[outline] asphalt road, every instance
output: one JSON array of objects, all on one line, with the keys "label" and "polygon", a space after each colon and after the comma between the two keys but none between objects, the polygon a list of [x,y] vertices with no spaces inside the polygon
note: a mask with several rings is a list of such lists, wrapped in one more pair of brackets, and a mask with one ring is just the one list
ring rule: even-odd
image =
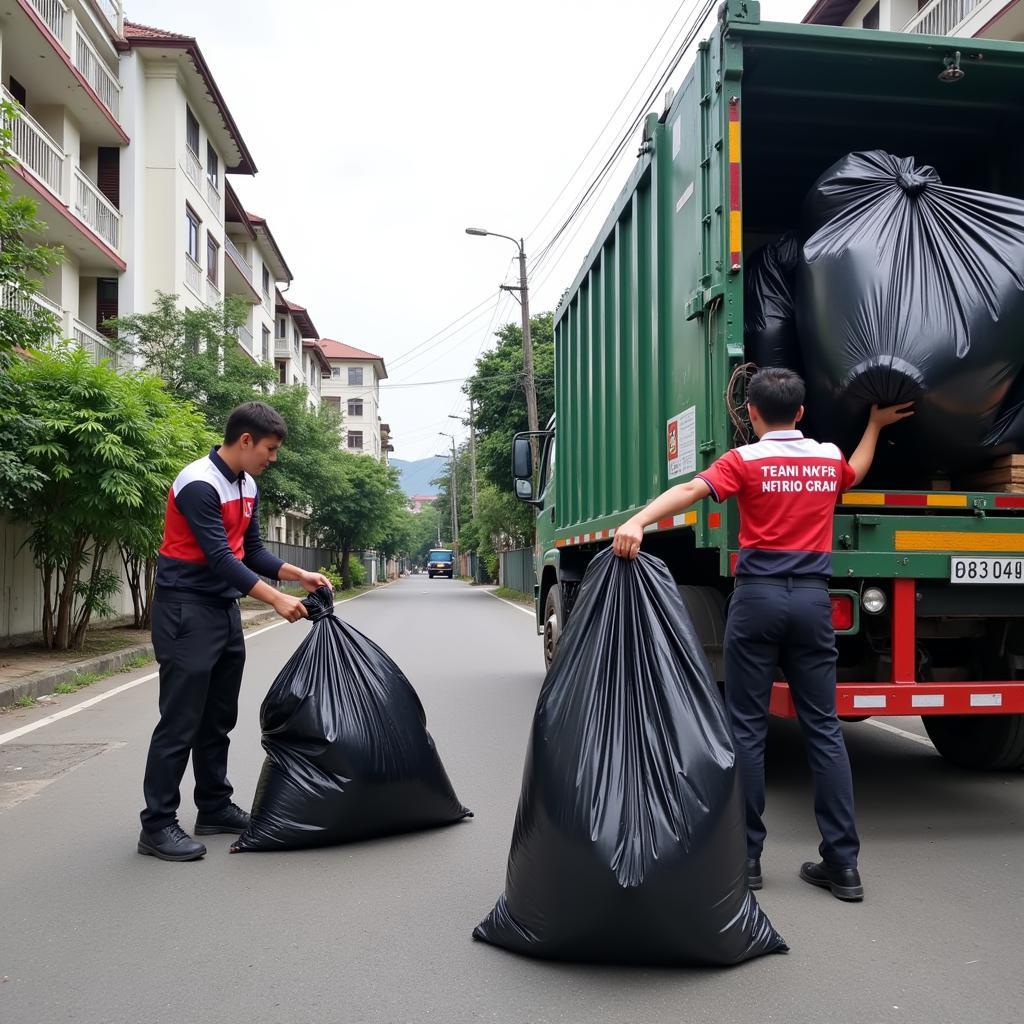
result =
[{"label": "asphalt road", "polygon": [[[278,1024],[383,1022],[633,1024],[708,1022],[1008,1024],[1024,1019],[1024,978],[1021,971],[1024,892],[1024,774],[972,776],[947,767],[924,741],[918,722],[890,721],[909,736],[864,724],[846,727],[856,778],[867,900],[848,906],[798,881],[797,867],[817,850],[809,786],[796,727],[778,722],[771,731],[764,906],[793,950],[728,970],[623,969],[534,962],[470,940],[472,928],[491,908],[503,881],[528,729],[542,675],[539,642],[526,612],[461,583],[414,577],[341,606],[341,614],[392,652],[419,690],[436,741],[457,790],[477,818],[449,829],[321,851],[228,856],[229,837],[212,837],[205,861],[165,864],[135,853],[143,763],[156,714],[156,683],[148,681],[5,743],[9,732],[148,675],[151,668],[109,680],[51,707],[0,716],[0,1020],[6,1024],[123,1024],[214,1021]],[[249,802],[262,761],[257,712],[269,684],[308,627],[282,625],[251,635],[240,721],[232,745],[232,775],[239,803]],[[191,828],[195,812],[186,800],[181,822]]]}]

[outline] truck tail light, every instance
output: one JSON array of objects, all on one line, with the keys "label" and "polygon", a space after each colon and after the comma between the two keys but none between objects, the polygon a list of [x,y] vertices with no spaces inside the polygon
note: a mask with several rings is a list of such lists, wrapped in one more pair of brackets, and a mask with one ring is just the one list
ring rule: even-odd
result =
[{"label": "truck tail light", "polygon": [[854,605],[852,596],[845,594],[830,594],[832,613],[832,625],[834,630],[840,632],[852,630],[854,623]]}]

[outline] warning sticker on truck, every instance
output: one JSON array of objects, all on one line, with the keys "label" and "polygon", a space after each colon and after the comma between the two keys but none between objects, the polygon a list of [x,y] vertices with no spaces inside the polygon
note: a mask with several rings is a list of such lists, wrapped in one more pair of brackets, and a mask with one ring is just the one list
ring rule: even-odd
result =
[{"label": "warning sticker on truck", "polygon": [[695,472],[697,467],[696,450],[695,405],[685,410],[667,421],[667,459],[668,479],[672,479]]}]

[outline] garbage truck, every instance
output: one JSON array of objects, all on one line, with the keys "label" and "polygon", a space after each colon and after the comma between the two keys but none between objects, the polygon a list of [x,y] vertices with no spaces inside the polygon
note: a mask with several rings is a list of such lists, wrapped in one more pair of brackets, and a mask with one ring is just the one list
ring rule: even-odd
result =
[{"label": "garbage truck", "polygon": [[[689,480],[738,442],[728,389],[744,359],[744,258],[798,223],[802,200],[820,172],[851,151],[883,149],[942,167],[945,177],[965,187],[1024,198],[1024,44],[761,22],[754,0],[727,0],[680,88],[645,120],[638,160],[555,315],[555,409],[544,429],[513,440],[515,494],[536,508],[536,620],[546,662],[552,661],[588,563],[627,518],[672,484]],[[966,769],[1006,770],[1024,768],[1024,493],[961,488],[939,480],[914,489],[861,487],[841,496],[835,515],[831,597],[838,652],[837,708],[844,719],[919,715],[939,754]],[[721,680],[725,613],[738,546],[737,506],[708,502],[651,527],[643,548],[666,561],[683,595],[712,666]],[[785,680],[778,680],[770,702],[774,715],[796,714]]]}]

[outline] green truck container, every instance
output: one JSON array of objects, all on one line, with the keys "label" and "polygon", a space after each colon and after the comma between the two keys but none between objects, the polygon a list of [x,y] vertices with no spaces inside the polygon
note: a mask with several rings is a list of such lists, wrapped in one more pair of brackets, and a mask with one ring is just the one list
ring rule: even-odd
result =
[{"label": "green truck container", "polygon": [[[849,151],[881,148],[935,165],[950,183],[1024,197],[1024,45],[760,22],[758,3],[729,0],[666,111],[648,116],[637,163],[555,316],[555,416],[533,448],[541,454],[535,467],[526,436],[517,439],[514,460],[517,494],[537,506],[536,569],[537,624],[549,662],[588,562],[626,518],[670,485],[691,478],[737,442],[725,399],[734,369],[743,362],[743,256],[798,224],[801,201],[818,174]],[[1024,495],[936,491],[855,491],[844,496],[835,516],[833,604],[839,654],[838,706],[843,717],[920,715],[939,752],[965,767],[1024,767]],[[666,560],[680,586],[712,663],[720,674],[725,608],[737,546],[737,509],[707,503],[653,528],[644,548]],[[793,715],[789,691],[781,681],[773,693],[772,712]],[[963,76],[942,73],[958,61]]]}]

